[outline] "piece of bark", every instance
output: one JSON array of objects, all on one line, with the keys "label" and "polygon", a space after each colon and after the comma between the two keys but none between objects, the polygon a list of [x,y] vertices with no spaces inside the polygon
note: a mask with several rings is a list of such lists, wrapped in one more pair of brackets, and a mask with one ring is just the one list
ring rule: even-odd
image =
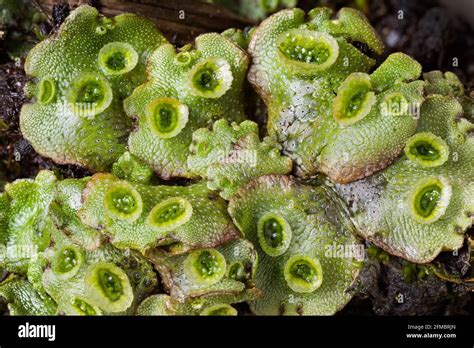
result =
[{"label": "piece of bark", "polygon": [[48,17],[52,22],[52,14],[54,5],[63,3],[67,3],[72,9],[82,4],[91,4],[97,7],[101,13],[107,16],[114,16],[124,12],[129,12],[136,13],[148,18],[154,22],[162,33],[173,43],[180,45],[192,42],[194,38],[200,34],[207,32],[220,32],[232,27],[242,28],[252,23],[221,7],[200,1],[186,0],[171,1],[163,0],[102,0],[98,1],[84,0],[70,0],[66,1],[50,0],[35,0],[36,4]]}]

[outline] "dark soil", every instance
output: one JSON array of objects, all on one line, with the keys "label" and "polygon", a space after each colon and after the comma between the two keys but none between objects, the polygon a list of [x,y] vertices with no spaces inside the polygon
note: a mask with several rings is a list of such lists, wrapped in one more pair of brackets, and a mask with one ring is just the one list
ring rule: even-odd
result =
[{"label": "dark soil", "polygon": [[[408,263],[397,257],[391,257],[385,260],[370,259],[364,266],[354,287],[356,295],[350,303],[344,309],[341,314],[353,314],[357,315],[364,314],[391,315],[464,315],[472,313],[472,294],[467,286],[447,282],[430,273],[419,276],[417,272],[425,266],[416,266],[408,277],[404,270]],[[444,253],[437,259],[452,275],[465,276],[469,268],[469,250],[465,246],[456,257],[451,253]]]},{"label": "dark soil", "polygon": [[69,15],[70,11],[68,4],[63,3],[59,3],[53,7],[52,18],[54,27],[58,28],[67,17]]},{"label": "dark soil", "polygon": [[[368,13],[369,19],[381,36],[386,46],[386,55],[400,50],[418,60],[422,64],[424,72],[435,70],[452,71],[457,74],[466,87],[473,87],[474,79],[474,31],[468,24],[452,14],[446,9],[436,5],[436,1],[424,0],[390,0],[388,1],[371,1],[370,9]],[[404,18],[399,18],[401,13]]]}]

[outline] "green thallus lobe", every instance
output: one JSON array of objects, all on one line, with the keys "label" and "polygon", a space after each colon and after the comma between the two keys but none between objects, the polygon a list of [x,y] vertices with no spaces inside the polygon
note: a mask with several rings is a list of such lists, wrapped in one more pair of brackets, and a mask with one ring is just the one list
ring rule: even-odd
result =
[{"label": "green thallus lobe", "polygon": [[104,19],[94,7],[84,5],[76,8],[68,17],[55,33],[31,49],[25,62],[25,72],[39,81],[34,92],[32,87],[26,87],[28,94],[35,92],[37,98],[31,103],[25,103],[22,108],[20,119],[22,135],[30,141],[36,152],[57,162],[85,166],[92,172],[109,170],[114,161],[126,150],[126,141],[132,123],[123,110],[123,99],[130,95],[134,89],[146,80],[146,70],[147,52],[154,50],[166,41],[150,20],[130,13],[123,13],[112,19]]}]

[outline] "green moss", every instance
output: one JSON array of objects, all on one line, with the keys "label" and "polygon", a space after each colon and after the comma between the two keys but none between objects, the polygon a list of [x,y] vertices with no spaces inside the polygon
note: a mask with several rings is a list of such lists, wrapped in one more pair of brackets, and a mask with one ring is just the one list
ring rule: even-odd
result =
[{"label": "green moss", "polygon": [[129,151],[151,167],[161,178],[182,177],[191,178],[196,176],[191,171],[187,164],[193,132],[200,128],[209,126],[218,119],[224,119],[230,121],[242,121],[246,118],[243,106],[243,87],[249,61],[243,50],[223,35],[211,33],[197,37],[193,46],[188,45],[181,48],[178,53],[172,45],[163,45],[153,52],[149,60],[147,69],[149,73],[147,82],[136,88],[132,95],[125,100],[125,110],[130,117],[138,117],[138,128],[128,139]]},{"label": "green moss", "polygon": [[[249,80],[264,101],[268,109],[267,129],[280,143],[285,153],[295,161],[297,176],[308,177],[318,173],[325,174],[335,181],[345,183],[366,177],[388,166],[402,151],[406,141],[416,130],[416,116],[405,104],[418,105],[423,101],[423,85],[422,81],[408,82],[417,79],[421,72],[421,66],[408,56],[398,53],[392,54],[371,75],[366,74],[376,62],[351,44],[355,41],[364,42],[374,53],[381,54],[383,47],[381,40],[362,14],[355,10],[342,8],[333,20],[331,9],[317,8],[309,12],[309,18],[299,9],[281,11],[263,22],[252,36],[249,51],[254,63],[249,70]],[[406,101],[396,114],[392,110],[386,111],[381,106],[391,102],[390,107],[397,100]]]},{"label": "green moss", "polygon": [[[257,268],[257,256],[253,245],[245,239],[236,239],[230,242],[226,243],[214,248],[197,249],[180,255],[168,256],[157,250],[149,255],[160,275],[167,290],[174,302],[183,302],[189,304],[195,314],[199,314],[208,304],[226,303],[230,304],[256,298],[259,293],[253,282]],[[237,277],[229,272],[229,266],[242,265]],[[176,311],[186,310],[177,306]]]},{"label": "green moss", "polygon": [[247,183],[253,178],[267,174],[288,174],[292,168],[292,163],[291,159],[281,154],[281,147],[271,136],[260,140],[257,124],[251,121],[245,121],[240,124],[234,123],[230,124],[224,120],[219,120],[214,123],[212,131],[206,128],[202,128],[194,132],[190,148],[191,154],[188,158],[187,163],[192,172],[208,180],[209,189],[219,190],[222,197],[228,199],[242,186]]},{"label": "green moss", "polygon": [[150,21],[132,14],[122,14],[110,19],[100,16],[95,8],[88,6],[80,6],[71,13],[55,34],[35,46],[29,53],[25,63],[25,71],[38,83],[35,102],[23,106],[20,118],[21,132],[31,143],[37,152],[58,162],[83,165],[94,171],[110,169],[111,165],[126,149],[125,145],[131,123],[123,111],[122,100],[132,93],[133,89],[146,80],[145,65],[148,51],[156,48],[167,41]]},{"label": "green moss", "polygon": [[[22,131],[37,152],[60,163],[77,163],[100,173],[81,179],[58,180],[52,172],[42,170],[35,179],[21,179],[6,185],[0,196],[0,269],[11,273],[0,285],[0,294],[12,315],[237,315],[235,304],[246,301],[256,315],[333,315],[353,297],[354,283],[364,261],[362,238],[371,245],[367,250],[369,258],[387,263],[394,255],[406,259],[402,272],[407,281],[422,280],[434,266],[417,266],[413,263],[430,263],[442,251],[459,250],[474,219],[474,188],[473,102],[454,73],[428,72],[420,81],[421,66],[406,54],[393,53],[370,74],[383,47],[380,38],[361,13],[344,7],[336,15],[328,8],[315,8],[307,14],[297,8],[279,12],[249,31],[230,29],[221,34],[202,34],[195,41],[176,50],[147,20],[129,13],[106,19],[88,5],[75,9],[56,33],[36,46],[29,54],[24,68],[33,80],[25,89],[32,102],[23,106],[20,119]],[[244,84],[247,77],[265,105],[256,105],[261,128],[245,114],[255,106],[245,101]],[[289,2],[252,0],[263,13],[274,11]],[[371,53],[359,49],[355,42],[363,42]],[[163,182],[176,177],[194,179]]]},{"label": "green moss", "polygon": [[[347,291],[357,275],[358,269],[353,262],[359,257],[354,253],[338,253],[338,249],[346,248],[355,251],[362,247],[353,235],[354,228],[346,214],[325,188],[300,185],[291,177],[272,175],[256,178],[237,192],[230,200],[229,211],[239,229],[256,247],[258,254],[258,267],[255,277],[255,285],[263,292],[263,296],[250,303],[252,311],[259,315],[327,315],[335,313],[349,301],[352,295]],[[261,249],[261,225],[271,217],[277,217],[281,225],[285,225],[284,230],[291,228],[291,241],[276,253],[267,246]]]},{"label": "green moss", "polygon": [[457,250],[462,246],[464,239],[463,233],[473,224],[474,198],[471,184],[474,179],[473,163],[474,157],[472,137],[467,134],[474,126],[462,116],[462,105],[452,96],[430,95],[421,106],[418,132],[406,142],[405,155],[383,171],[357,183],[339,186],[340,193],[347,199],[358,203],[352,206],[353,220],[360,234],[365,238],[369,238],[389,253],[397,255],[416,263],[431,262],[442,250]]},{"label": "green moss", "polygon": [[[227,214],[225,202],[214,193],[206,188],[204,183],[195,184],[184,187],[160,185],[147,185],[139,183],[126,183],[121,181],[109,174],[96,174],[90,181],[85,191],[84,205],[79,212],[80,219],[86,225],[92,228],[101,229],[102,233],[110,237],[112,244],[122,249],[130,248],[144,252],[150,248],[158,246],[167,249],[169,245],[180,243],[179,253],[198,247],[213,247],[220,244],[238,237],[238,233]],[[141,209],[135,209],[131,217],[126,214],[124,218],[109,214],[116,208],[109,208],[102,203],[111,201],[106,199],[108,191],[114,193],[114,187],[126,187],[126,193],[138,194],[142,201]]]}]

